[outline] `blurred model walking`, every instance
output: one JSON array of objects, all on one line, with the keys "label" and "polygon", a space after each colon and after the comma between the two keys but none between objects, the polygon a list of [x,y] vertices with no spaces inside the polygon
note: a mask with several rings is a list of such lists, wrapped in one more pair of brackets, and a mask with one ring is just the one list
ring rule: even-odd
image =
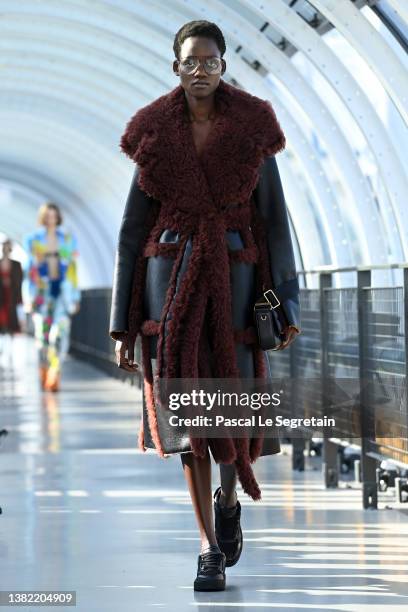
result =
[{"label": "blurred model walking", "polygon": [[40,383],[43,389],[57,392],[60,387],[61,367],[69,347],[69,341],[71,322],[70,316],[79,311],[80,293],[77,280],[77,261],[78,253],[76,237],[62,227],[62,213],[56,204],[49,202],[40,207],[38,218],[41,227],[26,236],[24,245],[29,257],[25,271],[23,297],[27,311],[32,313],[34,332],[39,354],[39,369]]},{"label": "blurred model walking", "polygon": [[[11,337],[15,334],[22,331],[22,326],[24,315],[22,305],[22,300],[21,287],[23,274],[21,264],[10,257],[13,247],[11,239],[5,239],[2,244],[2,255],[0,259],[0,333],[2,337],[1,350],[5,347],[4,341],[7,336]],[[12,351],[10,351],[10,358],[12,355]]]},{"label": "blurred model walking", "polygon": [[0,259],[0,334],[13,334],[21,331],[21,313],[19,317],[18,306],[22,304],[21,284],[22,282],[22,268],[20,262],[13,260],[10,256],[13,248],[11,240],[7,239],[2,243],[2,256]]}]

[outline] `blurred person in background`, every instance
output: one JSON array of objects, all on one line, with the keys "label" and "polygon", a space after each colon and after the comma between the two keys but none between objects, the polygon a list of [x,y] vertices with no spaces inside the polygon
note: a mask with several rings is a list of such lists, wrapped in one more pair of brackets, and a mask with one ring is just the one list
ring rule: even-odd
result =
[{"label": "blurred person in background", "polygon": [[77,277],[77,263],[78,251],[76,238],[72,233],[62,228],[62,215],[59,207],[54,202],[47,202],[40,207],[38,217],[40,227],[25,237],[24,246],[28,256],[23,287],[23,298],[26,311],[32,314],[35,337],[39,355],[39,376],[42,389],[52,391],[58,391],[60,387],[61,369],[65,357],[68,351],[71,325],[71,316],[80,310],[80,294]]},{"label": "blurred person in background", "polygon": [[[24,324],[24,313],[22,303],[22,297],[21,288],[23,275],[21,263],[11,258],[11,253],[13,248],[12,241],[7,238],[2,242],[2,255],[0,259],[0,333],[2,341],[0,347],[1,351],[4,347],[4,340],[6,336],[11,336],[22,331]],[[9,355],[12,356],[12,350]]]}]

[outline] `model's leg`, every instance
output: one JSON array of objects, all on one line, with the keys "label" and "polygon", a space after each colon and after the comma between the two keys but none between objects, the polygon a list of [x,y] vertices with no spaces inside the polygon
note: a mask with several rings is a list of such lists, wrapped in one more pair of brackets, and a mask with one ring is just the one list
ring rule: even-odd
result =
[{"label": "model's leg", "polygon": [[197,576],[194,582],[194,590],[201,591],[225,590],[225,575],[226,555],[220,550],[216,538],[212,508],[211,485],[211,461],[208,449],[204,458],[195,457],[192,452],[180,454],[184,472],[188,485],[200,533],[201,543],[201,549],[198,558]]},{"label": "model's leg", "polygon": [[0,334],[0,354],[2,357],[2,364],[5,368],[7,367],[11,367],[12,363],[12,348],[10,340],[11,336],[7,332],[6,330],[2,330]]},{"label": "model's leg", "polygon": [[47,377],[46,386],[49,390],[55,391],[59,390],[62,365],[69,348],[69,342],[71,322],[70,318],[66,311],[61,293],[53,300],[52,315],[52,321],[49,336],[49,352],[48,356],[50,365]]},{"label": "model's leg", "polygon": [[193,505],[200,534],[201,544],[201,552],[208,550],[218,550],[218,546],[215,533],[212,504],[211,479],[211,460],[208,448],[205,458],[197,458],[192,452],[180,454],[184,473],[189,489],[191,498]]},{"label": "model's leg", "polygon": [[44,386],[48,368],[48,324],[43,313],[36,312],[32,314],[32,319],[34,327],[34,336],[38,354],[40,384],[43,389]]},{"label": "model's leg", "polygon": [[44,316],[40,313],[34,313],[32,317],[34,328],[34,336],[36,343],[40,365],[47,365],[48,336],[47,329],[47,324]]},{"label": "model's leg", "polygon": [[2,357],[2,365],[6,368],[12,367],[12,348],[9,335],[5,329],[0,334],[0,344],[1,342],[0,354]]},{"label": "model's leg", "polygon": [[50,346],[49,355],[50,367],[54,369],[56,373],[61,373],[61,368],[69,349],[69,343],[71,322],[69,316],[64,314],[55,318],[51,326],[49,338],[50,338]]},{"label": "model's leg", "polygon": [[220,495],[219,500],[222,506],[231,507],[235,507],[237,502],[236,486],[237,482],[237,474],[236,469],[234,464],[227,464],[219,463],[220,471],[221,491]]}]

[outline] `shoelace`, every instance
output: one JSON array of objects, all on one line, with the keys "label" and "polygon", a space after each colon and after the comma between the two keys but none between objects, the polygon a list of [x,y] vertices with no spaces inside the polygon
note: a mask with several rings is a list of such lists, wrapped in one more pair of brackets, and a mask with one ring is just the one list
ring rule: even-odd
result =
[{"label": "shoelace", "polygon": [[208,574],[212,574],[220,572],[220,563],[222,556],[222,554],[214,552],[208,552],[200,556],[200,573]]}]

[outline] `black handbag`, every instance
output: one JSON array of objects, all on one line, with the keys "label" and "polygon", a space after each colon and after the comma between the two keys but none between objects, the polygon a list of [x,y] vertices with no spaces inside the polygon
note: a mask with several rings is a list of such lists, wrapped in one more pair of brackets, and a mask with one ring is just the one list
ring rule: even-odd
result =
[{"label": "black handbag", "polygon": [[277,309],[281,305],[276,293],[271,288],[264,292],[263,296],[255,302],[254,309],[254,318],[258,336],[259,345],[264,351],[271,350],[276,350],[276,347],[281,343],[283,335],[283,324]]}]

